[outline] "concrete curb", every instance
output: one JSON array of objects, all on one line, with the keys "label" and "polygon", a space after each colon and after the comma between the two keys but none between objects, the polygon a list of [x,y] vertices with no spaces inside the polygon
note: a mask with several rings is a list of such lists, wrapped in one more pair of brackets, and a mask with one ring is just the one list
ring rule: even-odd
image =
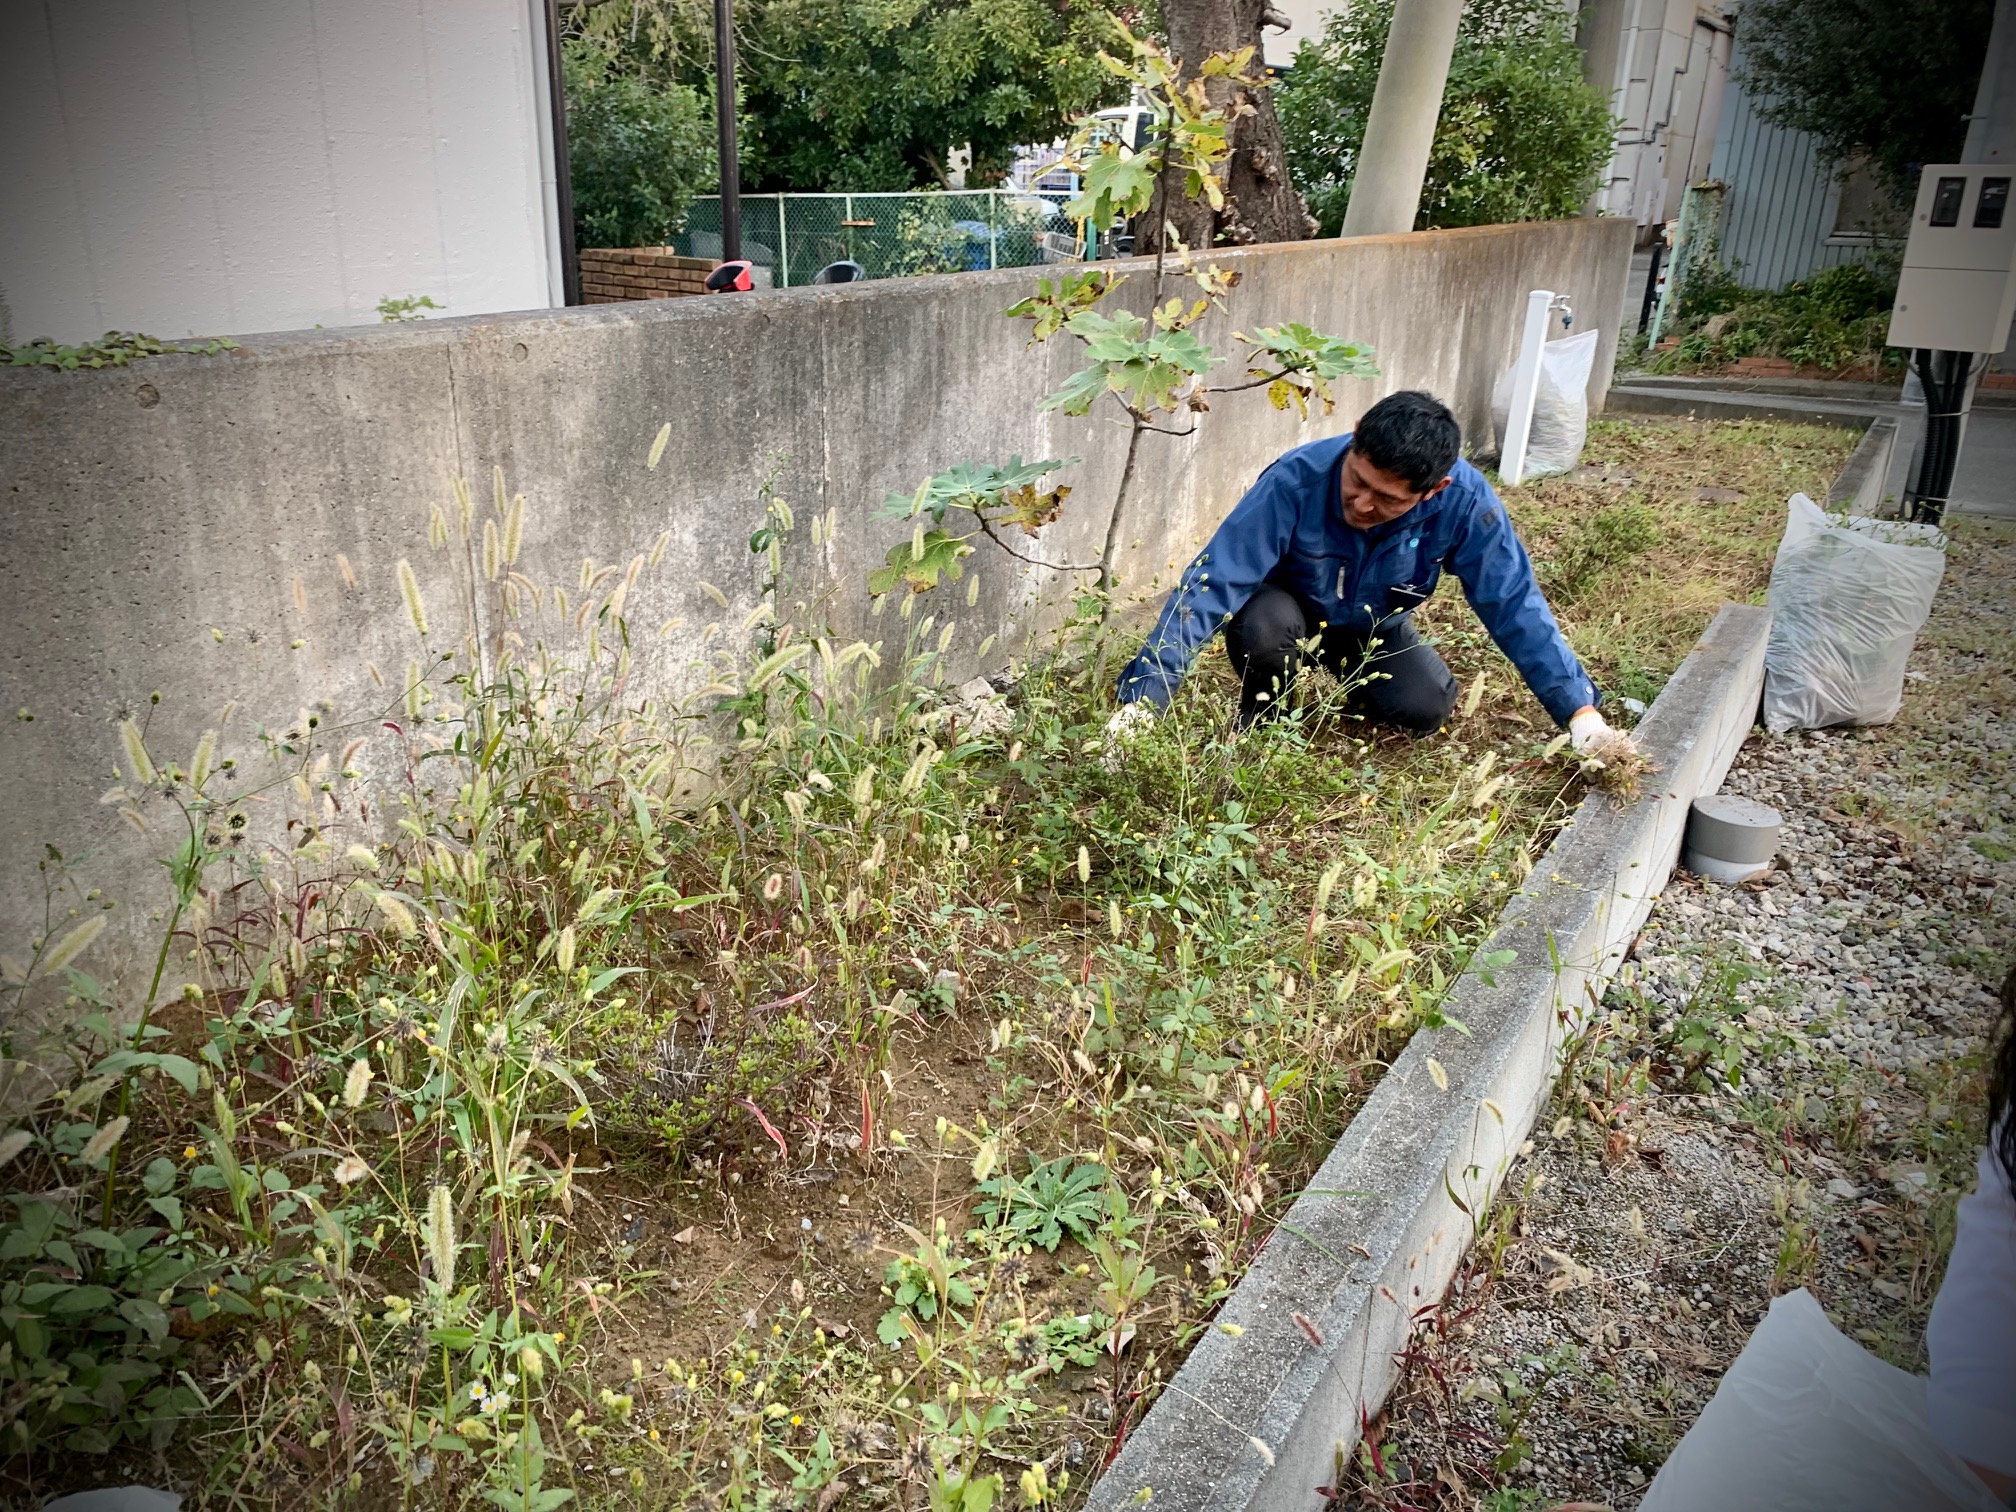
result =
[{"label": "concrete curb", "polygon": [[1858,429],[1865,427],[1877,412],[1897,408],[1872,401],[1837,400],[1802,403],[1797,397],[1761,394],[1755,397],[1726,392],[1700,393],[1682,390],[1620,385],[1609,390],[1604,411],[1605,415],[1634,414],[1687,416],[1702,419],[1754,419]]},{"label": "concrete curb", "polygon": [[1886,482],[1898,441],[1899,427],[1895,416],[1879,415],[1870,421],[1868,428],[1826,495],[1824,508],[1863,515],[1875,514],[1883,500]]},{"label": "concrete curb", "polygon": [[[1763,608],[1725,605],[1638,728],[1638,737],[1659,767],[1644,796],[1625,807],[1591,794],[1510,904],[1481,951],[1516,950],[1517,963],[1490,979],[1468,971],[1454,985],[1446,1009],[1469,1028],[1418,1031],[1293,1206],[1219,1315],[1241,1333],[1208,1330],[1090,1496],[1091,1509],[1121,1509],[1151,1491],[1155,1510],[1311,1509],[1391,1386],[1414,1313],[1440,1299],[1493,1193],[1549,1094],[1562,1032],[1602,992],[1675,865],[1691,800],[1716,789],[1753,723],[1760,695],[1769,616]],[[1431,1057],[1448,1081],[1437,1086]]]},{"label": "concrete curb", "polygon": [[[1900,379],[1882,383],[1861,381],[1782,378],[1742,378],[1735,375],[1668,375],[1634,371],[1618,379],[1619,386],[1639,387],[1652,386],[1669,389],[1780,396],[1865,404],[1872,408],[1888,408],[1899,404],[1905,384]],[[1977,386],[1969,408],[2016,409],[2016,390],[1987,389]]]}]

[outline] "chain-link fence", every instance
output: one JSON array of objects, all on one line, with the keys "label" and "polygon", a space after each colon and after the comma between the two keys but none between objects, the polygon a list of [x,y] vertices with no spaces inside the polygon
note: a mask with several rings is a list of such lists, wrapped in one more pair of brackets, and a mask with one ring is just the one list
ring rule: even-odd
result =
[{"label": "chain-link fence", "polygon": [[[1069,194],[990,189],[966,191],[753,194],[741,196],[741,249],[743,257],[770,273],[775,287],[809,284],[823,267],[842,260],[859,263],[868,279],[1078,260],[1088,253],[1075,225],[1062,213]],[[685,227],[670,243],[682,255],[719,258],[722,254],[720,197],[703,195],[690,206]]]}]

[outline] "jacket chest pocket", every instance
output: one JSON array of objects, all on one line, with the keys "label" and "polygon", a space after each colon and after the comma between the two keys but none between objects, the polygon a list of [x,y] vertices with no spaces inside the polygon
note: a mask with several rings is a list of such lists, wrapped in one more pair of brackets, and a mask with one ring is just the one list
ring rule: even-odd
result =
[{"label": "jacket chest pocket", "polygon": [[1387,615],[1402,615],[1417,609],[1434,594],[1441,575],[1441,563],[1422,552],[1417,554],[1400,553],[1389,570],[1383,608]]}]

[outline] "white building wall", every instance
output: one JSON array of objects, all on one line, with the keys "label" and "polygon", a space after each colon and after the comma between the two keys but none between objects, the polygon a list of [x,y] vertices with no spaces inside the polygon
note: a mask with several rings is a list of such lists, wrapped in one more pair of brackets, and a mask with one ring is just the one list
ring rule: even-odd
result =
[{"label": "white building wall", "polygon": [[70,343],[118,328],[172,338],[375,322],[380,298],[427,295],[459,316],[558,304],[551,165],[541,154],[548,133],[543,8],[536,0],[5,0],[0,10],[0,278],[14,341],[46,336]]},{"label": "white building wall", "polygon": [[1592,208],[1601,213],[1628,217],[1648,229],[1676,216],[1685,186],[1706,176],[1713,153],[1731,54],[1731,0],[1594,0],[1583,12],[1582,38],[1590,80],[1610,92],[1612,113],[1619,119],[1615,151]]},{"label": "white building wall", "polygon": [[1304,41],[1320,38],[1329,13],[1348,10],[1348,0],[1271,0],[1272,6],[1291,22],[1287,30],[1264,29],[1263,35],[1266,62],[1278,67],[1291,64],[1294,53]]}]

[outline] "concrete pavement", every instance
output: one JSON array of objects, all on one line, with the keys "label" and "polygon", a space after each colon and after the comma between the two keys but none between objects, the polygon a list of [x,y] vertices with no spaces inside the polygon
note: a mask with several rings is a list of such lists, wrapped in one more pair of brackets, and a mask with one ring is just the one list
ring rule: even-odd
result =
[{"label": "concrete pavement", "polygon": [[1950,513],[2016,519],[2016,413],[2003,409],[1976,409],[1969,415],[1948,507]]}]

